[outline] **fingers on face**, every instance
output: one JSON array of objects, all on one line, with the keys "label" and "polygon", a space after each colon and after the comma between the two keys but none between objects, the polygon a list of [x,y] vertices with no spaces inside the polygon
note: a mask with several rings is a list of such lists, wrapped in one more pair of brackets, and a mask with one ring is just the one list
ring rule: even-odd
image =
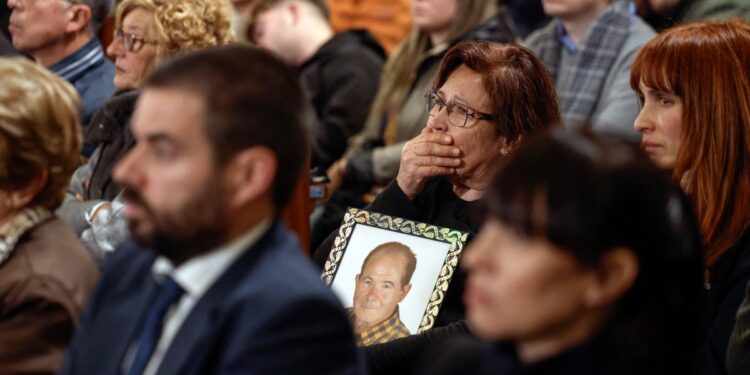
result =
[{"label": "fingers on face", "polygon": [[453,143],[453,139],[452,136],[442,133],[435,132],[430,130],[428,127],[422,130],[421,134],[414,139],[415,141],[420,142],[432,142],[436,143],[449,145]]},{"label": "fingers on face", "polygon": [[425,166],[419,167],[420,173],[421,176],[428,177],[432,176],[451,175],[455,173],[455,168],[432,165],[430,166]]},{"label": "fingers on face", "polygon": [[414,145],[414,151],[417,155],[422,156],[434,156],[451,157],[455,158],[460,156],[460,148],[453,146],[440,144],[429,142],[422,142]]},{"label": "fingers on face", "polygon": [[461,160],[457,158],[436,156],[424,156],[415,159],[414,161],[416,165],[421,166],[429,166],[444,167],[452,168],[460,166]]}]

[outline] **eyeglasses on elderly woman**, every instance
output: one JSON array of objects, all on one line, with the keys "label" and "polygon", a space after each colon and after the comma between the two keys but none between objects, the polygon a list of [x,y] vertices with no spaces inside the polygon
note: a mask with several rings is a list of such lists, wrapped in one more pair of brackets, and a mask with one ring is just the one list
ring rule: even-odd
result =
[{"label": "eyeglasses on elderly woman", "polygon": [[[436,116],[443,108],[447,109],[448,122],[459,127],[464,127],[468,124],[483,120],[491,121],[496,118],[494,115],[474,110],[460,103],[453,101],[445,101],[436,90],[430,90],[425,95],[426,104],[429,116]],[[471,118],[471,123],[468,119]]]},{"label": "eyeglasses on elderly woman", "polygon": [[142,48],[144,44],[149,44],[156,45],[158,42],[154,40],[149,40],[139,36],[132,33],[127,33],[122,30],[122,28],[117,28],[114,33],[114,39],[122,38],[124,45],[125,49],[129,52],[138,52]]}]

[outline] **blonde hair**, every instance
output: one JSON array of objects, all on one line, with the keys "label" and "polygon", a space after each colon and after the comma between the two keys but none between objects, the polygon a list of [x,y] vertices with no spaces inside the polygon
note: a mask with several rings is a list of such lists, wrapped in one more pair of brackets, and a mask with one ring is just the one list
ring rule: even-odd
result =
[{"label": "blonde hair", "polygon": [[179,53],[203,48],[231,43],[234,39],[231,23],[231,8],[227,0],[123,0],[118,6],[115,18],[116,27],[121,27],[123,18],[131,11],[138,8],[144,9],[153,16],[153,24],[157,46],[157,63],[165,58]]},{"label": "blonde hair", "polygon": [[[378,91],[374,99],[367,122],[380,120],[386,113],[393,113],[399,111],[411,88],[417,76],[417,69],[431,50],[429,35],[425,30],[415,26],[412,30],[408,38],[401,42],[386,63],[381,77]],[[448,42],[453,42],[497,13],[499,9],[496,0],[457,0],[457,9],[448,33]]]},{"label": "blonde hair", "polygon": [[71,175],[79,164],[79,152],[82,138],[79,123],[79,114],[82,108],[78,93],[69,83],[39,65],[20,57],[0,59],[0,188],[10,191],[26,187],[45,170],[48,175],[47,182],[31,202],[53,210],[61,204]]}]

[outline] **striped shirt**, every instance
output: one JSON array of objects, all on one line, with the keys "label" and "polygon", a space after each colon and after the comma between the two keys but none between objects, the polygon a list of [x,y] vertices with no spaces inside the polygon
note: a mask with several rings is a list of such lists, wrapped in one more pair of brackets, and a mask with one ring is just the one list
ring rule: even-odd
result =
[{"label": "striped shirt", "polygon": [[[81,119],[84,128],[84,132],[92,116],[101,105],[114,94],[115,90],[113,82],[115,71],[114,66],[109,60],[105,58],[103,50],[97,38],[92,38],[85,46],[51,66],[50,70],[70,82],[76,89],[80,95],[83,106],[83,113]],[[92,146],[90,151],[84,149],[84,155],[88,156],[93,150]]]}]

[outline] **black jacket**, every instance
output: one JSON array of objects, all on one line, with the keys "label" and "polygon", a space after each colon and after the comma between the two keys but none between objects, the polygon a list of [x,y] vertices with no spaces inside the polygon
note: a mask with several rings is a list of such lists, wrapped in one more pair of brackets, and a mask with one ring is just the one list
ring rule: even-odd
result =
[{"label": "black jacket", "polygon": [[727,375],[725,360],[730,336],[735,324],[735,316],[745,296],[745,289],[750,281],[750,230],[746,230],[740,240],[722,256],[713,268],[712,272],[715,275],[711,281],[711,287],[708,293],[710,314],[709,328],[704,360],[702,375]]},{"label": "black jacket", "polygon": [[357,133],[362,129],[377,89],[385,57],[384,51],[370,33],[364,30],[353,30],[336,35],[322,46],[313,56],[301,65],[299,69],[302,86],[315,111],[317,119],[312,126],[312,165],[326,168],[341,157],[346,149],[349,137]]},{"label": "black jacket", "polygon": [[438,360],[431,362],[424,360],[425,365],[414,373],[419,374],[444,375],[470,374],[535,375],[635,375],[654,374],[659,372],[635,370],[633,364],[620,358],[608,343],[597,340],[592,340],[562,353],[532,364],[526,364],[520,361],[513,345],[504,343],[484,344],[479,339],[469,336],[463,336],[443,345],[433,348],[430,356]]},{"label": "black jacket", "polygon": [[[460,374],[473,374],[469,369],[475,368],[479,360],[479,354],[483,345],[477,337],[473,336],[465,322],[461,321],[445,326],[431,329],[421,334],[413,335],[382,344],[372,345],[364,348],[369,375],[390,375],[429,374],[435,371],[437,364],[444,366],[450,363],[449,369],[454,367],[464,369]],[[449,362],[442,361],[438,358],[446,353],[437,352],[449,346],[452,348]],[[468,345],[451,345],[455,342],[468,343]]]},{"label": "black jacket", "polygon": [[[744,300],[741,306],[737,312],[734,329],[729,341],[729,346],[727,350],[727,370],[730,375],[735,375],[746,374],[750,366],[750,289],[746,289]],[[750,255],[750,230],[747,230],[743,238],[735,247],[740,248],[744,248],[743,254]]]},{"label": "black jacket", "polygon": [[85,191],[84,200],[112,200],[120,193],[120,187],[112,181],[112,172],[115,165],[135,145],[135,140],[131,132],[129,124],[138,95],[137,91],[129,91],[114,96],[109,100],[94,114],[85,136],[86,142],[97,145],[96,153],[89,162],[92,172],[88,187]]}]

